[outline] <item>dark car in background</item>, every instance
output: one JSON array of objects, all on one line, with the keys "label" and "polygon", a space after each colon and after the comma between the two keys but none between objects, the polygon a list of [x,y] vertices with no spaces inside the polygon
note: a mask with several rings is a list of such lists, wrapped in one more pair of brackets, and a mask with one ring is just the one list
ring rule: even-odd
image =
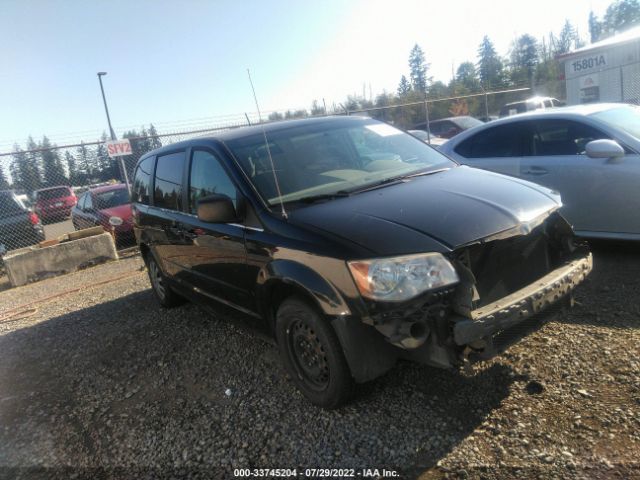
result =
[{"label": "dark car in background", "polygon": [[43,223],[47,223],[61,221],[69,217],[72,209],[77,204],[77,198],[72,188],[68,186],[56,186],[34,191],[34,208]]},{"label": "dark car in background", "polygon": [[[468,116],[458,116],[429,121],[429,131],[439,137],[447,139],[451,138],[463,131],[483,124],[483,122],[475,118]],[[427,123],[423,122],[414,126],[414,129],[426,129]]]},{"label": "dark car in background", "polygon": [[423,130],[408,130],[407,132],[415,137],[432,146],[437,148],[448,140],[437,136],[433,134],[430,135],[427,131]]},{"label": "dark car in background", "polygon": [[42,226],[37,215],[28,209],[14,192],[5,190],[0,192],[0,256],[10,250],[30,246],[39,243],[45,239]]},{"label": "dark car in background", "polygon": [[132,191],[134,229],[157,301],[164,307],[179,305],[185,298],[233,308],[261,321],[277,340],[281,358],[297,387],[313,404],[334,408],[349,398],[354,382],[365,382],[386,373],[400,358],[446,368],[459,367],[467,362],[492,357],[570,304],[571,292],[591,270],[591,256],[585,244],[576,240],[569,225],[558,213],[560,198],[552,190],[518,179],[459,165],[415,137],[370,118],[325,117],[234,129],[209,137],[175,143],[144,155],[136,166]]},{"label": "dark car in background", "polygon": [[115,231],[116,239],[120,241],[133,240],[132,213],[129,193],[126,184],[112,184],[91,189],[83,193],[79,198],[77,204],[71,211],[71,218],[73,225],[76,230],[98,226],[102,226],[107,232]]}]

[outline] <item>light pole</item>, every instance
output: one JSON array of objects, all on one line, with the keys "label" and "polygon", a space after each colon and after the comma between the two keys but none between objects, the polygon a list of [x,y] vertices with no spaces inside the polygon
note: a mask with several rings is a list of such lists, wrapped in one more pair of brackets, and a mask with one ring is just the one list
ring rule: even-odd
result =
[{"label": "light pole", "polygon": [[[117,139],[114,131],[112,127],[109,113],[105,95],[102,81],[102,77],[108,73],[106,72],[97,72],[98,77],[103,101],[108,124],[110,131],[111,140],[114,141]],[[125,164],[122,156],[120,156],[120,163],[119,161],[122,176],[124,180],[128,190],[130,190],[130,186]]]},{"label": "light pole", "polygon": [[111,124],[110,117],[108,109],[105,95],[102,80],[102,76],[106,75],[108,73],[106,72],[98,72],[97,74],[99,81],[100,86],[105,110],[111,137],[112,140],[116,140],[115,132],[114,131]]}]

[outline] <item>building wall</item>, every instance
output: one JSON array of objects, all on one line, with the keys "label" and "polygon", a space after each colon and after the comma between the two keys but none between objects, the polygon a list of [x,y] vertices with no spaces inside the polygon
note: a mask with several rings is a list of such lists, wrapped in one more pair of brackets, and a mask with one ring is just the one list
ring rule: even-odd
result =
[{"label": "building wall", "polygon": [[640,38],[632,42],[587,50],[565,58],[565,73],[567,93],[567,104],[573,104],[585,103],[591,101],[640,103]]}]

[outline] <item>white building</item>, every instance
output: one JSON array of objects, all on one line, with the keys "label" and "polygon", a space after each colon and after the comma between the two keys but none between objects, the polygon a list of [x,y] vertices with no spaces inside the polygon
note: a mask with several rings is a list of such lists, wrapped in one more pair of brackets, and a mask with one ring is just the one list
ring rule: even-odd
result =
[{"label": "white building", "polygon": [[624,32],[558,57],[564,63],[567,95],[566,99],[568,105],[592,102],[620,102],[640,104],[640,27],[635,27]]}]

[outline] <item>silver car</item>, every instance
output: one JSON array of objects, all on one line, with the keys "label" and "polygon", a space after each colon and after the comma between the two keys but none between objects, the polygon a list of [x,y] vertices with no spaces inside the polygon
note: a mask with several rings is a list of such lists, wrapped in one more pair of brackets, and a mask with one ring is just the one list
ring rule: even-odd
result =
[{"label": "silver car", "polygon": [[589,104],[521,114],[501,119],[463,132],[439,147],[442,152],[464,164],[521,178],[546,186],[560,192],[563,203],[562,213],[573,226],[577,234],[583,237],[640,240],[640,107],[622,104]]}]

